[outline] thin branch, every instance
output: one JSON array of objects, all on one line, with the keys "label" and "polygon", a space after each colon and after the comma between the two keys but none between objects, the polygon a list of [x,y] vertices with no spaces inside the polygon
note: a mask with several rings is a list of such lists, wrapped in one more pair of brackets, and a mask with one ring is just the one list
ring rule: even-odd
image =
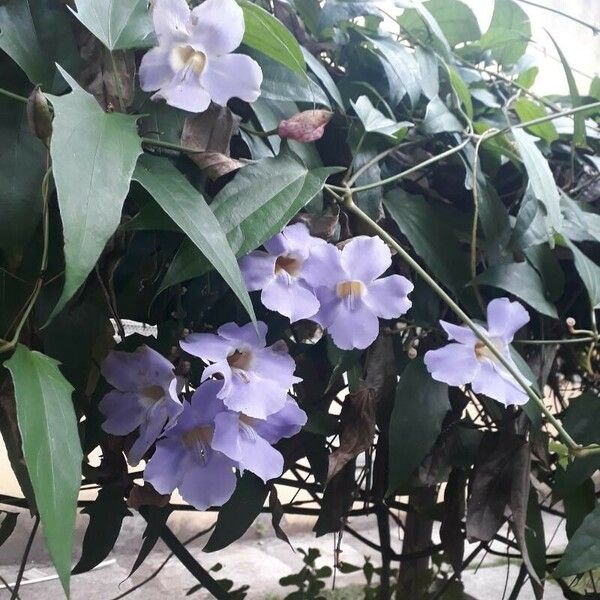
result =
[{"label": "thin branch", "polygon": [[0,95],[2,95],[8,98],[21,102],[26,103],[28,102],[28,98],[9,91],[5,89],[1,88],[0,89]]},{"label": "thin branch", "polygon": [[36,515],[33,527],[26,545],[19,569],[16,581],[14,585],[10,600],[17,600],[18,596],[18,592],[20,587],[24,572],[35,536],[40,522],[40,516]]},{"label": "thin branch", "polygon": [[574,22],[589,29],[596,35],[600,33],[600,28],[597,27],[589,23],[574,16],[552,7],[543,5],[533,1],[529,0],[517,0],[518,2],[532,6],[557,14]]}]

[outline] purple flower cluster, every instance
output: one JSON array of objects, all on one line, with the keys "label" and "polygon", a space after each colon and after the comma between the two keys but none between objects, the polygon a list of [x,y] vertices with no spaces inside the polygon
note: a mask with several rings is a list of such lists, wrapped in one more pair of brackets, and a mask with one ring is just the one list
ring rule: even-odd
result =
[{"label": "purple flower cluster", "polygon": [[265,482],[282,475],[284,463],[281,453],[272,446],[281,439],[296,435],[306,422],[306,415],[288,393],[292,385],[301,380],[294,376],[295,364],[283,342],[266,348],[266,324],[258,322],[258,335],[252,324],[239,327],[232,323],[221,326],[215,334],[192,334],[180,344],[185,351],[211,364],[204,369],[201,383],[189,401],[181,402],[178,397],[178,384],[171,363],[145,345],[133,353],[112,352],[104,362],[102,372],[114,388],[100,403],[100,410],[105,416],[103,430],[114,435],[125,435],[138,430],[138,437],[126,456],[133,465],[138,463],[155,442],[156,448],[146,467],[145,478],[160,494],[170,494],[177,488],[183,498],[199,510],[221,505],[229,499],[236,486],[236,469],[252,471]]},{"label": "purple flower cluster", "polygon": [[341,248],[311,236],[303,223],[288,226],[264,244],[265,251],[257,250],[240,259],[239,264],[249,291],[261,290],[261,300],[264,306],[289,318],[291,322],[303,319],[314,320],[328,330],[335,344],[343,350],[367,348],[376,338],[379,331],[379,318],[389,319],[396,318],[408,311],[411,305],[408,295],[413,289],[412,282],[400,275],[381,276],[392,264],[390,250],[380,238],[363,236],[354,237]]}]

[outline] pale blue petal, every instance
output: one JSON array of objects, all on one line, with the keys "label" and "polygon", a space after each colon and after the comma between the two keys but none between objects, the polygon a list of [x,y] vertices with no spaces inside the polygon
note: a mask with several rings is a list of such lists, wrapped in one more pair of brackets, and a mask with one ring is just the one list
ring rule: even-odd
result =
[{"label": "pale blue petal", "polygon": [[457,343],[450,343],[443,347],[436,350],[431,350],[425,353],[424,360],[426,366],[433,378],[438,381],[446,383],[453,386],[458,386],[463,385],[472,381],[479,371],[481,363],[477,359],[473,347]]},{"label": "pale blue petal", "polygon": [[276,257],[262,251],[255,251],[239,259],[238,261],[244,280],[246,286],[249,291],[254,291],[262,289],[270,283],[275,277],[275,269]]},{"label": "pale blue petal", "polygon": [[514,334],[530,320],[529,314],[525,308],[518,302],[512,302],[507,298],[498,298],[493,300],[488,304],[487,311],[487,319],[490,336],[502,339],[502,340],[509,344],[514,338]]},{"label": "pale blue petal", "polygon": [[200,44],[208,56],[220,56],[234,51],[242,42],[245,27],[243,11],[234,0],[206,0],[201,4],[192,10],[192,18],[193,26],[191,30],[191,41],[195,44]]},{"label": "pale blue petal", "polygon": [[288,396],[284,407],[276,413],[270,415],[264,420],[257,420],[253,426],[257,434],[271,444],[277,443],[280,439],[291,437],[299,432],[305,424],[307,420],[307,415],[298,405],[294,399]]},{"label": "pale blue petal", "polygon": [[231,98],[236,97],[247,102],[254,102],[260,95],[263,76],[261,68],[255,60],[243,54],[228,54],[218,57],[210,57],[200,77],[201,85],[207,90],[213,102],[224,107]]},{"label": "pale blue petal", "polygon": [[270,310],[277,312],[289,318],[292,323],[302,319],[306,319],[310,318],[318,312],[320,304],[315,295],[303,282],[284,273],[273,277],[268,284],[264,286],[261,296],[261,300],[264,306]]},{"label": "pale blue petal", "polygon": [[414,288],[413,284],[405,277],[398,275],[391,275],[391,276],[375,280],[366,287],[368,291],[363,300],[373,311],[377,316],[387,319],[397,318],[408,311],[412,305],[412,303],[407,296]]},{"label": "pale blue petal", "polygon": [[354,280],[361,281],[367,284],[383,274],[391,265],[391,253],[387,245],[378,237],[359,236],[351,239],[342,249],[341,258],[342,265],[350,280]]}]

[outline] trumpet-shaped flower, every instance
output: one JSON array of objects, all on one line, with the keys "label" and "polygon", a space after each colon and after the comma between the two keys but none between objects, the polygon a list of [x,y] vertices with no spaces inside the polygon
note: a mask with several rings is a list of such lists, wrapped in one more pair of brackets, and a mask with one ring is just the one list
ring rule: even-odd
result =
[{"label": "trumpet-shaped flower", "polygon": [[288,353],[284,343],[278,343],[266,348],[267,325],[258,321],[258,335],[252,323],[240,327],[233,323],[225,324],[218,329],[216,334],[201,333],[189,335],[181,344],[183,350],[212,364],[204,369],[202,381],[218,374],[223,380],[218,395],[228,409],[246,414],[250,417],[262,419],[282,409],[286,401],[288,391],[293,384],[302,381],[294,376],[295,363]]},{"label": "trumpet-shaped flower", "polygon": [[398,317],[408,311],[412,304],[408,297],[414,286],[407,278],[396,274],[383,278],[379,278],[391,265],[391,254],[389,249],[379,237],[358,236],[349,241],[341,250],[330,244],[314,249],[305,270],[305,278],[315,286],[321,310],[312,318],[327,329],[338,347],[345,350],[367,348],[376,338],[379,331],[378,318],[390,319]]},{"label": "trumpet-shaped flower", "polygon": [[190,403],[184,403],[183,411],[177,424],[166,432],[165,437],[158,441],[155,452],[146,467],[144,478],[161,494],[169,494],[178,489],[183,499],[199,510],[204,510],[211,506],[219,506],[225,503],[232,495],[236,485],[235,462],[211,447],[214,433],[214,418],[225,409],[223,403],[217,396],[220,385],[215,381],[208,381],[200,386],[193,395]]},{"label": "trumpet-shaped flower", "polygon": [[[458,386],[470,383],[474,392],[483,394],[505,405],[521,405],[527,402],[528,396],[514,378],[483,343],[477,337],[470,328],[449,323],[440,320],[440,324],[447,333],[452,342],[441,348],[429,351],[424,356],[425,364],[434,379],[454,386]],[[516,368],[510,354],[509,346],[517,330],[529,321],[529,314],[519,302],[512,302],[507,298],[499,298],[491,301],[487,308],[487,329],[481,328],[491,339],[498,351]]]},{"label": "trumpet-shaped flower", "polygon": [[173,426],[182,410],[182,405],[177,396],[177,383],[173,370],[173,365],[158,353],[144,344],[133,353],[112,351],[102,364],[101,371],[106,380],[116,389],[108,393],[99,404],[99,410],[106,418],[102,426],[103,430],[110,434],[124,436],[139,428],[139,435],[127,454],[130,464],[136,465],[156,440],[164,429]]},{"label": "trumpet-shaped flower", "polygon": [[215,418],[215,427],[212,442],[212,448],[221,452],[236,462],[242,470],[248,470],[254,473],[266,482],[282,475],[284,462],[282,454],[271,446],[281,439],[293,436],[300,431],[307,419],[305,412],[300,409],[295,401],[288,396],[282,409],[276,413],[270,415],[263,419],[255,419],[244,414],[230,411],[218,413]]},{"label": "trumpet-shaped flower", "polygon": [[291,322],[311,317],[319,310],[319,303],[311,286],[304,278],[304,265],[309,260],[312,248],[325,245],[326,241],[311,236],[305,224],[297,223],[286,227],[263,245],[267,251],[255,251],[240,259],[239,263],[248,291],[262,290],[261,299],[264,306],[289,318]]},{"label": "trumpet-shaped flower", "polygon": [[245,28],[243,12],[235,0],[207,0],[191,11],[186,0],[156,0],[153,12],[154,26],[159,45],[145,54],[140,67],[140,84],[144,91],[156,91],[152,99],[165,99],[169,105],[194,113],[204,112],[212,101],[224,107],[233,96],[252,103],[259,97],[262,80],[261,67],[247,55],[231,53],[241,44]]}]

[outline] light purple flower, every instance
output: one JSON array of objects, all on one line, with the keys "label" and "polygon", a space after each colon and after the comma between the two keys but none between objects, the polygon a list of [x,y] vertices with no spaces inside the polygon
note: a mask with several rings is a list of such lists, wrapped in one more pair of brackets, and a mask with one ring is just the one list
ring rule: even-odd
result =
[{"label": "light purple flower", "polygon": [[[459,326],[440,320],[441,325],[453,342],[439,349],[428,351],[424,357],[425,363],[433,378],[453,386],[459,386],[470,383],[474,392],[483,394],[505,405],[523,405],[529,400],[527,394],[484,344],[476,336],[471,329],[465,326]],[[487,329],[481,328],[492,340],[495,346],[508,361],[516,368],[510,354],[509,345],[512,341],[515,333],[530,320],[529,314],[519,302],[510,302],[508,298],[499,298],[491,301],[487,308]]]},{"label": "light purple flower", "polygon": [[311,236],[305,224],[298,223],[284,228],[282,232],[276,235],[264,244],[266,251],[255,251],[238,260],[248,291],[262,290],[261,301],[264,306],[289,318],[291,322],[312,317],[319,310],[319,303],[311,286],[304,278],[304,266],[310,259],[311,250],[316,247],[326,245],[326,241]]},{"label": "light purple flower", "polygon": [[313,319],[327,329],[338,347],[345,350],[366,348],[375,341],[379,331],[378,317],[386,319],[396,318],[408,311],[412,304],[407,296],[413,289],[413,284],[403,276],[395,275],[379,278],[391,265],[391,252],[379,237],[358,236],[350,240],[341,251],[331,244],[314,248],[304,276],[315,286],[321,308]]},{"label": "light purple flower", "polygon": [[230,411],[218,413],[215,418],[215,424],[214,435],[212,439],[212,448],[221,452],[236,462],[241,470],[249,470],[265,481],[279,477],[283,471],[284,462],[281,453],[271,446],[281,439],[293,436],[300,431],[307,419],[305,412],[300,409],[294,399],[288,396],[282,409],[276,413],[270,415],[264,419],[256,419],[243,414]]},{"label": "light purple flower", "polygon": [[112,435],[124,436],[139,428],[139,435],[127,454],[130,464],[136,465],[165,428],[173,427],[182,409],[182,405],[177,396],[177,381],[173,371],[173,365],[158,353],[144,344],[133,353],[112,351],[102,364],[101,371],[106,380],[116,389],[108,393],[99,404],[99,410],[107,418],[102,425],[104,431]]},{"label": "light purple flower", "polygon": [[219,374],[223,379],[218,396],[230,410],[241,412],[251,417],[262,419],[280,410],[285,404],[288,390],[301,380],[293,375],[295,368],[295,361],[289,355],[284,343],[280,342],[266,348],[266,323],[258,322],[259,335],[251,323],[241,327],[232,322],[218,328],[217,334],[202,333],[189,335],[181,344],[183,350],[212,364],[204,369],[202,381]]},{"label": "light purple flower", "polygon": [[156,0],[153,12],[154,25],[159,44],[143,56],[140,68],[140,85],[145,92],[157,90],[152,99],[165,99],[169,105],[194,113],[206,111],[211,101],[224,107],[230,98],[237,97],[248,102],[253,102],[259,97],[262,80],[262,68],[252,59],[244,54],[231,54],[242,42],[245,27],[243,11],[234,0],[207,0],[191,11],[186,0]]},{"label": "light purple flower", "polygon": [[204,510],[212,506],[221,506],[231,497],[236,487],[235,462],[219,452],[211,448],[214,430],[214,418],[225,409],[223,403],[217,396],[219,382],[209,381],[200,386],[193,395],[190,403],[185,402],[183,411],[176,425],[165,433],[165,437],[157,442],[156,450],[146,467],[144,477],[160,494],[170,494],[177,488],[184,500],[199,510]]}]

